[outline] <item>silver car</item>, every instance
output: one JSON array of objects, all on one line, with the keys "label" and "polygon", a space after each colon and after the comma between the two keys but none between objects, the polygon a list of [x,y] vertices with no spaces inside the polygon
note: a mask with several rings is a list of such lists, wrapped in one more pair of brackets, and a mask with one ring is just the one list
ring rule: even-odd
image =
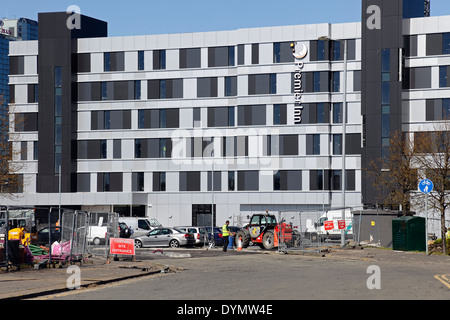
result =
[{"label": "silver car", "polygon": [[178,227],[178,226],[174,228],[182,231],[194,234],[195,244],[197,246],[203,246],[208,243],[208,235],[205,228],[201,227],[183,226]]},{"label": "silver car", "polygon": [[187,233],[177,229],[173,228],[157,228],[144,235],[130,237],[134,240],[136,248],[149,247],[159,247],[168,246],[172,248],[177,248],[181,246],[186,246],[195,245],[195,240],[193,234]]}]

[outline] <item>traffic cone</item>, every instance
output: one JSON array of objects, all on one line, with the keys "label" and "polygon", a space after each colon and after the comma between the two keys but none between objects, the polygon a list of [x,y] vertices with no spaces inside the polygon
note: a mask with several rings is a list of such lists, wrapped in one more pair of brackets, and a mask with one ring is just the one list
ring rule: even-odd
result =
[{"label": "traffic cone", "polygon": [[243,237],[239,236],[238,245],[237,252],[241,251],[242,249],[242,238]]},{"label": "traffic cone", "polygon": [[274,247],[278,247],[279,246],[279,242],[277,233],[275,231],[274,236]]}]

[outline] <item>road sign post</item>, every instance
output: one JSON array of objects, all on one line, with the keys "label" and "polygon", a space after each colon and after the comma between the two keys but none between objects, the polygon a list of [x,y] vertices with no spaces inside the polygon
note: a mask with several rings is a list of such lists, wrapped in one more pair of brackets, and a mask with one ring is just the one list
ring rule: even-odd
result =
[{"label": "road sign post", "polygon": [[426,215],[425,222],[425,229],[426,227],[425,234],[425,238],[426,244],[425,242],[426,248],[426,255],[428,255],[429,254],[428,249],[428,195],[433,191],[434,187],[434,185],[432,181],[428,179],[423,179],[419,184],[419,190],[423,193],[425,194],[425,211]]}]

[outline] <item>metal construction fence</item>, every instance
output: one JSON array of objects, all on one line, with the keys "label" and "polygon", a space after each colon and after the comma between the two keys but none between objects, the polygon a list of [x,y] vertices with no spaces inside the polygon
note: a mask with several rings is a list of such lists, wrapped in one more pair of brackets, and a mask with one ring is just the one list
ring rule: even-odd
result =
[{"label": "metal construction fence", "polygon": [[[64,210],[62,213],[62,221],[60,222],[61,228],[61,239],[59,244],[53,245],[52,243],[52,254],[60,254],[66,258],[65,261],[82,261],[86,250],[86,241],[88,224],[87,213],[80,211],[76,211]],[[59,249],[61,251],[55,251]]]},{"label": "metal construction fence", "polygon": [[[279,211],[277,219],[282,225],[278,233],[278,251],[287,251],[285,250],[304,252],[313,252],[318,253],[326,247],[341,245],[342,232],[346,241],[354,239],[353,227],[354,225],[354,217],[351,212],[351,208],[332,208],[334,209],[318,210],[290,211]],[[342,219],[343,211],[345,211],[345,223],[341,223]],[[291,233],[288,226],[286,230],[286,225],[292,227]]]},{"label": "metal construction fence", "polygon": [[[90,212],[54,207],[47,208],[39,207],[13,207],[0,205],[0,264],[9,265],[20,264],[23,250],[27,251],[36,260],[43,260],[51,262],[60,261],[72,262],[77,261],[83,261],[87,254],[109,256],[109,238],[120,238],[119,225],[119,214],[114,212]],[[18,241],[9,240],[10,230],[23,227],[23,234],[30,236],[29,241],[24,241],[25,237]],[[40,254],[35,254],[29,249],[33,246]],[[95,251],[93,249],[95,244]]]},{"label": "metal construction fence", "polygon": [[110,238],[116,238],[120,237],[119,230],[119,217],[118,213],[112,212],[88,212],[89,224],[87,238],[88,253],[94,254],[94,245],[97,249],[99,245],[105,247],[99,250],[95,250],[95,252],[99,252],[101,255],[108,256],[109,252],[109,248]]}]

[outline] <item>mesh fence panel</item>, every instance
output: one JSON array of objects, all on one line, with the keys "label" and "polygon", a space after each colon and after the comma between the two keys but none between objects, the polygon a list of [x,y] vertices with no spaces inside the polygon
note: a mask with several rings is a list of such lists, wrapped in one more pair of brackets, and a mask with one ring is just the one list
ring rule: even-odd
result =
[{"label": "mesh fence panel", "polygon": [[87,213],[79,211],[74,211],[64,210],[62,214],[61,235],[61,256],[68,256],[72,260],[80,260],[83,258],[86,248],[87,229],[88,225]]}]

